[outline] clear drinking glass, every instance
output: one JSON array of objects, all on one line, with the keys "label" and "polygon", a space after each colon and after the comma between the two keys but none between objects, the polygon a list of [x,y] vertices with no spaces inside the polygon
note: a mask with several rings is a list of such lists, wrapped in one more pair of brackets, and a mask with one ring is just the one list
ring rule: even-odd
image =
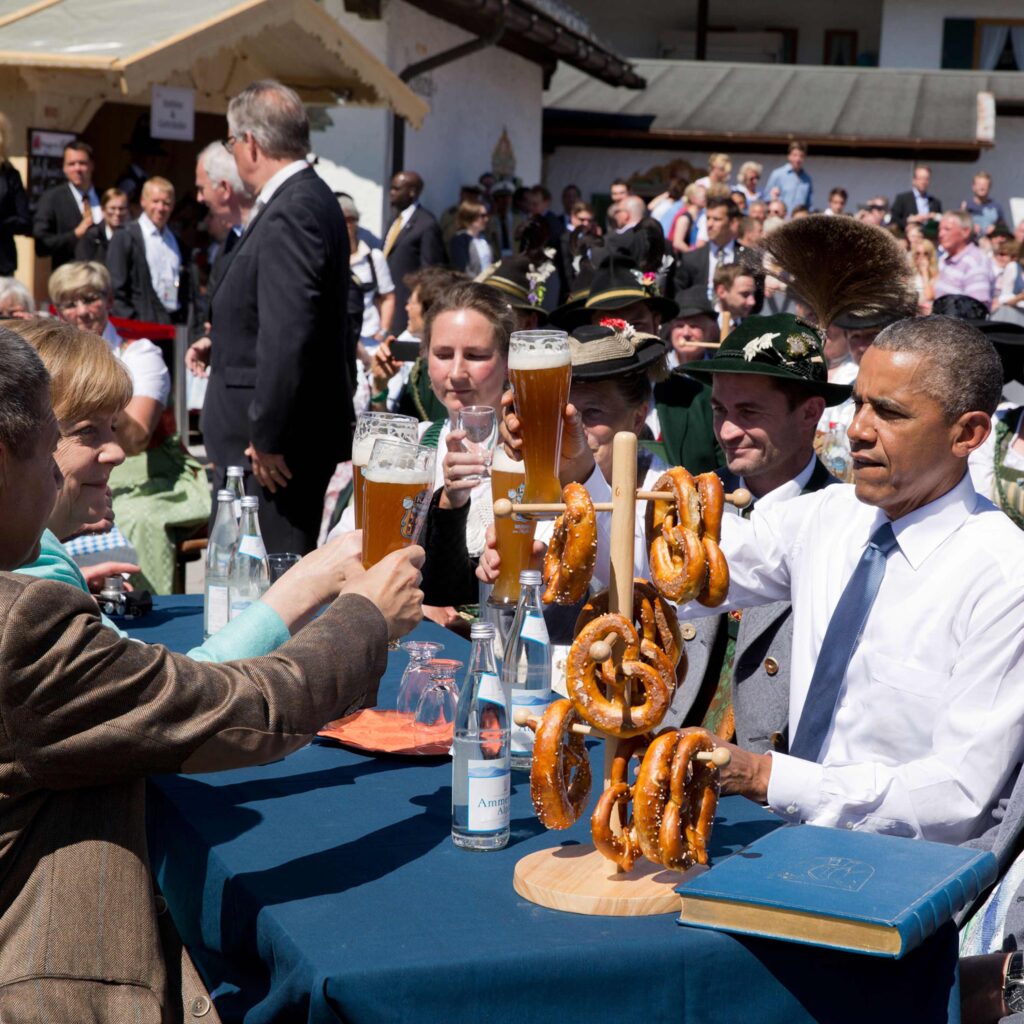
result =
[{"label": "clear drinking glass", "polygon": [[418,542],[434,488],[436,449],[402,442],[377,439],[363,475],[363,564],[368,569],[393,551]]},{"label": "clear drinking glass", "polygon": [[465,431],[466,436],[462,444],[467,451],[476,455],[485,468],[483,473],[475,479],[479,480],[489,476],[493,450],[498,433],[496,410],[489,406],[467,406],[456,412],[453,429]]},{"label": "clear drinking glass", "polygon": [[356,529],[362,529],[362,505],[363,489],[362,474],[369,461],[375,440],[379,438],[400,440],[415,444],[418,439],[418,421],[413,417],[383,412],[365,412],[358,415],[352,447],[353,487],[353,505],[355,516]]},{"label": "clear drinking glass", "polygon": [[423,691],[416,709],[413,728],[416,747],[422,749],[438,746],[450,747],[453,737],[455,715],[458,703],[458,693],[457,676],[464,663],[453,659],[433,659],[429,664],[431,672],[431,684]]},{"label": "clear drinking glass", "polygon": [[294,553],[272,553],[267,556],[268,561],[271,585],[281,578],[289,569],[301,560],[301,555]]},{"label": "clear drinking glass", "polygon": [[426,641],[404,641],[400,646],[409,656],[410,660],[403,674],[399,687],[396,707],[399,712],[414,714],[423,692],[431,685],[432,677],[430,661],[443,651],[443,644]]}]

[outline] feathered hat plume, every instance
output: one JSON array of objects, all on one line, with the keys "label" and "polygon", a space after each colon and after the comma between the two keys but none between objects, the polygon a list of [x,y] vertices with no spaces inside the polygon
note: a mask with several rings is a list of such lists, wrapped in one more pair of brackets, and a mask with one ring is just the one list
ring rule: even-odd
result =
[{"label": "feathered hat plume", "polygon": [[831,322],[844,313],[853,312],[864,314],[887,310],[900,310],[912,317],[916,302],[911,285],[911,268],[905,252],[894,237],[884,229],[844,216],[810,215],[787,223],[764,237],[759,256],[763,269],[787,283],[809,307],[820,329],[825,330]]}]

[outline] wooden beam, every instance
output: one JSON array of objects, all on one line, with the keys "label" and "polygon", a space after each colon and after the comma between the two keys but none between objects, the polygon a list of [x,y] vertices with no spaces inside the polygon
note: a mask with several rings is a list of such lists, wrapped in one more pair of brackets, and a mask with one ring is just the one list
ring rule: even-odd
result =
[{"label": "wooden beam", "polygon": [[33,15],[39,12],[64,1],[62,0],[38,0],[38,2],[33,3],[12,12],[6,15],[0,16],[0,28],[1,28]]}]

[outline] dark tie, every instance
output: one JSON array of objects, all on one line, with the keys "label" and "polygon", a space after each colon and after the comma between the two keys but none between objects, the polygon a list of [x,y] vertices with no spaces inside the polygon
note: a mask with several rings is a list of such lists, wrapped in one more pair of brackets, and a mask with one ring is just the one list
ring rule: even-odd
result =
[{"label": "dark tie", "polygon": [[240,237],[240,236],[232,227],[229,231],[225,238],[222,248],[222,255],[226,256],[231,252],[237,243]]},{"label": "dark tie", "polygon": [[817,762],[831,722],[840,690],[851,658],[861,635],[885,573],[887,555],[898,546],[891,524],[887,522],[876,530],[844,590],[829,623],[812,677],[793,743],[790,747],[790,755]]}]

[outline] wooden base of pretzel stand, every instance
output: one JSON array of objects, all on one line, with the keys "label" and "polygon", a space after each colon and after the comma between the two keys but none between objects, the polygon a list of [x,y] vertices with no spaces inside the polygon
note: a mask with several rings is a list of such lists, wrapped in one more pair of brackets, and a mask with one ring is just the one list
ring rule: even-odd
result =
[{"label": "wooden base of pretzel stand", "polygon": [[[673,891],[683,876],[641,858],[631,872],[622,872],[588,843],[549,848],[527,855],[517,863],[514,874],[514,890],[530,902],[552,909],[591,915],[624,916],[646,916],[680,911],[680,897]],[[619,432],[613,440],[612,514],[610,556],[609,610],[632,620],[634,540],[636,503],[637,437],[630,432]],[[615,744],[606,740],[604,744],[604,788],[608,786]]]}]

